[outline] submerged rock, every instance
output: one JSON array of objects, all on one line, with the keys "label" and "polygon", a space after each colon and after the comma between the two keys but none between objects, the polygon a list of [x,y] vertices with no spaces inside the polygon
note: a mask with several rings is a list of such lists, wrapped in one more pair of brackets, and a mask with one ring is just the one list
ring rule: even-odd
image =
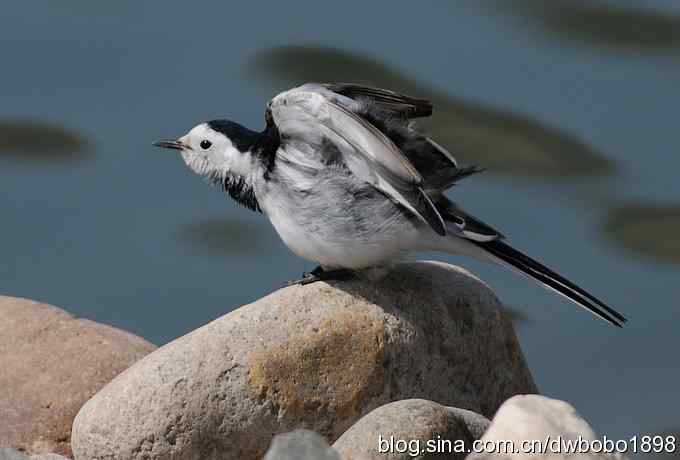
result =
[{"label": "submerged rock", "polygon": [[72,422],[77,412],[84,403],[115,376],[156,347],[131,333],[83,319],[77,319],[59,308],[25,299],[0,296],[0,389],[0,446],[12,446],[30,454],[55,453],[71,455],[70,438]]},{"label": "submerged rock", "polygon": [[437,262],[422,262],[396,265],[378,281],[361,279],[288,287],[234,311],[162,347],[127,370],[83,406],[73,425],[73,445],[76,458],[169,459],[261,458],[274,435],[300,428],[315,430],[332,442],[364,415],[387,402],[411,398],[423,398],[490,416],[510,395],[537,391],[510,322],[501,311],[500,303],[484,283],[460,268]]}]

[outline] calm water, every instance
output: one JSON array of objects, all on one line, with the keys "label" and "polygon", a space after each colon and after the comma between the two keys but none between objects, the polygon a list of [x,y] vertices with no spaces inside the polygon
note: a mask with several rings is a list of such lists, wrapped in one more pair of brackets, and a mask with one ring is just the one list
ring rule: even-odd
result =
[{"label": "calm water", "polygon": [[290,254],[262,217],[237,207],[186,170],[178,157],[150,146],[155,138],[179,135],[201,120],[228,116],[254,128],[262,126],[263,105],[276,92],[306,79],[353,80],[382,84],[433,98],[439,109],[429,127],[464,160],[490,167],[490,172],[470,180],[453,192],[472,211],[505,231],[513,243],[604,298],[631,318],[625,330],[615,330],[557,297],[504,270],[438,254],[426,255],[466,266],[487,281],[505,302],[529,317],[517,326],[524,350],[542,393],[572,402],[600,432],[614,437],[679,429],[676,313],[680,296],[680,198],[679,193],[680,8],[675,0],[606,3],[559,0],[548,6],[531,0],[424,2],[392,2],[389,7],[351,0],[336,12],[315,1],[283,5],[254,1],[235,7],[228,2],[124,1],[95,4],[81,0],[6,2],[0,18],[0,229],[0,293],[47,301],[80,316],[123,327],[160,345],[238,306],[259,298],[312,266]]}]

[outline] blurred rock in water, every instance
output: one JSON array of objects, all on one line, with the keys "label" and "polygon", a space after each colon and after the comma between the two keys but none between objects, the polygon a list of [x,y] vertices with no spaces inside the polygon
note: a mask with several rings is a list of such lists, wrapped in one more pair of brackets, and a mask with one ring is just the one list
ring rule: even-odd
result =
[{"label": "blurred rock in water", "polygon": [[267,232],[263,222],[259,224],[225,218],[214,218],[207,220],[189,223],[180,228],[177,234],[178,241],[202,253],[226,256],[235,255],[246,255],[258,253],[272,247],[277,239],[273,232]]},{"label": "blurred rock in water", "polygon": [[680,260],[680,215],[680,204],[654,204],[630,203],[613,208],[608,214],[604,229],[606,236],[615,244],[639,255],[659,261],[678,264]]},{"label": "blurred rock in water", "polygon": [[447,147],[462,163],[473,164],[488,168],[490,172],[537,178],[548,175],[554,178],[609,173],[614,169],[614,164],[600,152],[578,138],[525,116],[453,97],[424,85],[370,57],[334,48],[291,46],[265,50],[255,57],[251,65],[257,75],[263,75],[278,82],[278,90],[307,81],[346,81],[382,87],[429,99],[434,102],[434,113],[431,119],[420,121],[421,126],[432,134],[433,138]]},{"label": "blurred rock in water", "polygon": [[638,8],[621,5],[597,3],[590,0],[492,0],[493,6],[502,11],[525,19],[529,26],[539,29],[551,38],[575,41],[587,44],[641,53],[674,51],[680,49],[680,15],[648,8]]},{"label": "blurred rock in water", "polygon": [[34,120],[23,120],[5,119],[0,121],[0,159],[6,158],[23,163],[43,163],[47,164],[68,163],[81,161],[90,157],[92,153],[89,142],[82,136],[58,125]]}]

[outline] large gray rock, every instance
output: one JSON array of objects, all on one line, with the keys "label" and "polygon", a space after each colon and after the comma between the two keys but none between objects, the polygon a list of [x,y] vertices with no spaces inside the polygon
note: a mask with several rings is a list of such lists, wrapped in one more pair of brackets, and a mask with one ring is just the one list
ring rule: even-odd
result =
[{"label": "large gray rock", "polygon": [[66,455],[71,455],[70,440],[72,421],[82,405],[117,374],[154,349],[153,345],[134,335],[112,327],[73,317],[59,308],[25,299],[0,296],[0,446],[11,446],[32,454],[54,452]]},{"label": "large gray rock", "polygon": [[223,458],[260,459],[274,434],[304,427],[321,433],[331,442],[369,411],[391,401],[410,398],[423,398],[489,415],[494,413],[503,401],[514,394],[536,391],[512,327],[499,308],[499,302],[486,285],[462,269],[433,261],[398,265],[379,280],[351,280],[285,288],[230,313],[174,341],[141,360],[109,384],[82,408],[73,425],[73,443],[76,459],[130,459],[153,458],[212,459]]},{"label": "large gray rock", "polygon": [[[519,395],[508,400],[501,406],[484,435],[481,439],[483,443],[490,442],[495,452],[477,452],[470,455],[467,460],[493,460],[526,459],[529,452],[525,452],[526,448],[532,450],[545,449],[543,455],[533,455],[532,458],[555,459],[582,459],[586,460],[605,459],[624,459],[622,455],[606,455],[592,452],[586,453],[576,451],[566,452],[565,443],[570,442],[601,440],[595,434],[587,422],[566,402],[537,395]],[[513,442],[513,452],[509,452],[507,445],[493,444],[494,441]],[[540,446],[535,442],[542,442]],[[546,444],[547,439],[551,440]]]},{"label": "large gray rock", "polygon": [[292,432],[275,436],[270,447],[263,460],[340,460],[338,453],[328,445],[327,441],[321,436],[314,432],[306,430],[296,430]]},{"label": "large gray rock", "polygon": [[442,458],[437,445],[426,445],[430,441],[445,440],[451,442],[451,453],[445,457],[452,460],[464,459],[467,454],[455,451],[453,444],[456,440],[470,447],[474,440],[481,438],[490,423],[487,418],[468,410],[443,406],[434,402],[420,399],[410,399],[390,403],[373,410],[348,429],[333,445],[344,460],[399,460],[416,459],[420,460]]}]

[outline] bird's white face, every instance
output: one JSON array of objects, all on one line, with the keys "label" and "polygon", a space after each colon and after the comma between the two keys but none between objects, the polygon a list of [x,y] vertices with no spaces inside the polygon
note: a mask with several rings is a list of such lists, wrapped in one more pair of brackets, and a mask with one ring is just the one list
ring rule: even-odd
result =
[{"label": "bird's white face", "polygon": [[194,127],[186,134],[175,141],[159,141],[154,145],[180,150],[185,163],[191,170],[200,175],[216,174],[223,177],[227,174],[233,174],[241,176],[246,176],[250,174],[251,165],[249,152],[242,152],[237,149],[229,138],[222,133],[215,131],[205,122]]},{"label": "bird's white face", "polygon": [[217,132],[210,128],[207,124],[203,123],[196,126],[178,140],[183,146],[181,153],[184,160],[188,167],[198,174],[205,175],[214,172],[223,173],[232,172],[241,175],[242,171],[233,171],[235,166],[244,154],[236,149],[230,140],[224,134]]}]

